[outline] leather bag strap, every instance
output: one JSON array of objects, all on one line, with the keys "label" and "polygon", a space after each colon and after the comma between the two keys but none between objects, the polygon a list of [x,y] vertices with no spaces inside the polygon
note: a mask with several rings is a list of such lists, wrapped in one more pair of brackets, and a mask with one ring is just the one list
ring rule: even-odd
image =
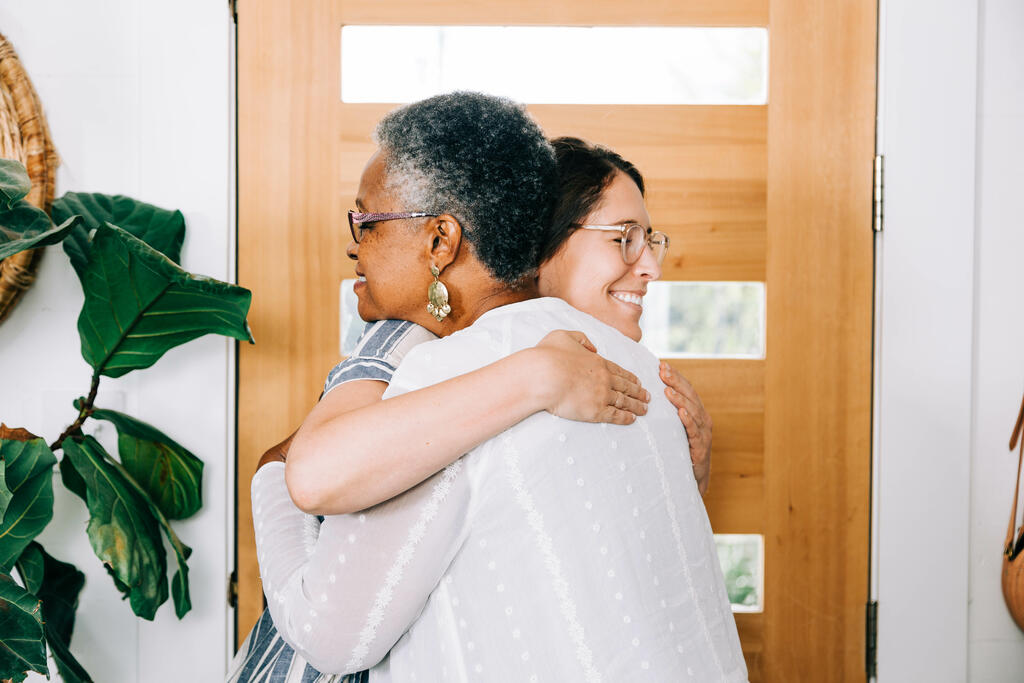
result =
[{"label": "leather bag strap", "polygon": [[1022,398],[1021,407],[1010,438],[1009,447],[1011,452],[1019,443],[1020,449],[1017,477],[1004,553],[1008,556],[1013,555],[1013,538],[1016,519],[1022,464],[1024,464],[1024,421],[1024,398]]}]

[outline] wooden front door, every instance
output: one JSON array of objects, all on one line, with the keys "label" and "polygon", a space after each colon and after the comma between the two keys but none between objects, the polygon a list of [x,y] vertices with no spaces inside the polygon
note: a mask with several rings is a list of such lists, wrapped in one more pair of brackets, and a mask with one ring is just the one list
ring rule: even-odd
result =
[{"label": "wooden front door", "polygon": [[769,103],[743,106],[537,105],[529,107],[549,135],[577,135],[615,148],[646,173],[651,218],[673,238],[663,277],[670,280],[741,280],[766,282],[766,355],[758,360],[672,360],[698,388],[714,420],[713,479],[706,503],[717,533],[757,533],[765,537],[764,612],[736,616],[751,681],[864,681],[865,609],[868,593],[872,265],[871,172],[874,144],[876,11],[874,3],[839,3],[828,0],[700,0],[695,2],[531,0],[498,3],[467,0],[245,0],[238,12],[239,162],[239,281],[255,293],[250,319],[257,343],[240,349],[238,507],[239,641],[257,619],[263,604],[251,528],[248,485],[261,452],[294,430],[313,404],[328,369],[339,360],[339,281],[354,274],[343,250],[348,239],[343,210],[351,204],[362,167],[374,148],[368,137],[373,125],[393,104],[343,104],[340,95],[340,29],[347,24],[510,25],[761,26],[769,29]]}]

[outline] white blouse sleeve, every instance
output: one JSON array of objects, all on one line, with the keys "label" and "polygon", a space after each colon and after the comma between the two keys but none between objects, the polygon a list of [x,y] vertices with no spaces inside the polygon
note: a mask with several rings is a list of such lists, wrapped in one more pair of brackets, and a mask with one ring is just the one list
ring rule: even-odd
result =
[{"label": "white blouse sleeve", "polygon": [[414,621],[460,547],[465,533],[470,494],[466,476],[461,473],[462,461],[458,461],[404,494],[359,514],[328,516],[319,526],[292,503],[285,484],[283,462],[262,466],[252,481],[252,498],[258,557],[263,583],[273,621],[284,640],[319,671],[341,673],[358,671],[378,664]]}]

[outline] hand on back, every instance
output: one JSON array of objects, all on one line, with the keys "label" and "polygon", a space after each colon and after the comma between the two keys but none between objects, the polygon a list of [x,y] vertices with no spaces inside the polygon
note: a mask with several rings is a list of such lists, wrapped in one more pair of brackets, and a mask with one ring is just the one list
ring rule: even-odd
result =
[{"label": "hand on back", "polygon": [[291,442],[295,434],[293,433],[286,438],[286,439],[267,450],[260,458],[257,469],[258,469],[271,462],[285,462]]},{"label": "hand on back", "polygon": [[597,354],[596,349],[581,331],[556,330],[545,336],[534,348],[542,363],[538,381],[545,390],[545,409],[557,416],[578,421],[629,424],[639,415],[646,414],[650,395],[641,385],[635,375]]},{"label": "hand on back", "polygon": [[705,495],[709,485],[711,461],[712,421],[696,391],[688,380],[666,363],[662,362],[659,369],[661,380],[666,383],[665,394],[676,409],[687,434],[695,478],[701,495]]}]

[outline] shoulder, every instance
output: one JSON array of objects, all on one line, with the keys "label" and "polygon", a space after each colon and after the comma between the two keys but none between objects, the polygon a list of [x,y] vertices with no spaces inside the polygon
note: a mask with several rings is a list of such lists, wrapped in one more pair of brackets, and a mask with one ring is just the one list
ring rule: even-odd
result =
[{"label": "shoulder", "polygon": [[645,373],[656,381],[658,361],[655,355],[642,344],[629,338],[615,328],[585,312],[578,310],[562,299],[545,296],[508,308],[505,313],[513,320],[509,326],[512,351],[534,345],[549,332],[560,329],[583,332],[597,349],[599,354],[640,376]]},{"label": "shoulder", "polygon": [[474,323],[474,325],[442,338],[419,345],[408,353],[394,375],[385,397],[391,396],[432,385],[462,374],[467,373],[496,361],[509,353],[500,335],[488,327]]},{"label": "shoulder", "polygon": [[324,394],[349,381],[362,380],[372,380],[390,382],[397,368],[409,352],[418,345],[437,338],[432,333],[417,324],[400,320],[386,320],[367,324],[366,328],[349,357],[335,366],[329,373],[324,386]]},{"label": "shoulder", "polygon": [[435,339],[437,337],[424,328],[412,322],[401,320],[384,320],[368,324],[349,358],[385,360],[397,366],[405,355],[413,348],[423,342]]}]

